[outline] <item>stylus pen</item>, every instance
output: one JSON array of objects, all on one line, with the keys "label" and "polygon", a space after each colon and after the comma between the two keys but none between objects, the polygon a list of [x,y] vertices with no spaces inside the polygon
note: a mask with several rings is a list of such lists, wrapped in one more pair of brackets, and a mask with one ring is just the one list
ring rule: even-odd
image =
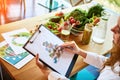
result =
[{"label": "stylus pen", "polygon": [[71,46],[67,46],[65,47],[61,47],[61,49],[65,49],[66,48],[71,50],[75,49]]},{"label": "stylus pen", "polygon": [[67,46],[64,48],[67,48],[72,50],[75,49],[71,46]]}]

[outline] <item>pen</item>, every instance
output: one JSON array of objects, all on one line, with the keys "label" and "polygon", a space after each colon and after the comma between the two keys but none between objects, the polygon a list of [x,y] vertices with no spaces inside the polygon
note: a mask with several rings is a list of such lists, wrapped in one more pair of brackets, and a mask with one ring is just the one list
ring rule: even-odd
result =
[{"label": "pen", "polygon": [[73,50],[74,48],[71,46],[65,46],[67,47],[62,47],[65,48]]},{"label": "pen", "polygon": [[71,50],[75,49],[71,46],[68,46],[64,47],[60,47],[60,50],[62,50],[66,48]]}]

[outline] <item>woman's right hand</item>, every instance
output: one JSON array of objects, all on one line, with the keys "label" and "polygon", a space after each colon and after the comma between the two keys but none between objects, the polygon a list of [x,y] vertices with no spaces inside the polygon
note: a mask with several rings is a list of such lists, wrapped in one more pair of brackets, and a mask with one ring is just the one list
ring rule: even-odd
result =
[{"label": "woman's right hand", "polygon": [[66,51],[73,54],[77,54],[83,57],[84,58],[86,58],[87,54],[86,51],[83,50],[79,48],[75,42],[73,41],[69,42],[66,42],[63,44],[58,47],[60,47],[64,50],[62,51]]},{"label": "woman's right hand", "polygon": [[70,53],[77,54],[79,53],[80,49],[74,41],[70,41],[72,42],[66,42],[58,47],[64,48],[63,49],[63,51],[66,51]]}]

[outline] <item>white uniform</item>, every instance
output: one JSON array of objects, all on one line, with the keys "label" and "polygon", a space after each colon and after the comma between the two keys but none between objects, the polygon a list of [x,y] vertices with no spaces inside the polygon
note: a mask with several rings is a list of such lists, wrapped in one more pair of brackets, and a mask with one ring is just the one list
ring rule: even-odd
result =
[{"label": "white uniform", "polygon": [[[118,71],[117,72],[113,72],[111,69],[111,67],[107,66],[101,71],[99,76],[97,80],[120,80],[120,76],[119,76],[118,72],[120,72],[120,64],[118,61],[114,66],[114,68],[115,66],[114,71]],[[96,53],[88,52],[86,58],[84,60],[85,62],[96,67],[100,69],[102,68],[104,63],[107,58],[103,56],[95,54]],[[55,72],[51,72],[48,77],[48,80],[70,80],[61,75]]]}]

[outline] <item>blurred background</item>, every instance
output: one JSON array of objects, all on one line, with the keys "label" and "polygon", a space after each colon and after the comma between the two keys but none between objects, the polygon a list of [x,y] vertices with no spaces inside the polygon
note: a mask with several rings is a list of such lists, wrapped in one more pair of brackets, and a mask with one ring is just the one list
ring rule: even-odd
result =
[{"label": "blurred background", "polygon": [[[46,13],[52,12],[58,10],[60,10],[66,8],[77,6],[88,3],[91,1],[95,1],[101,4],[115,12],[119,14],[120,14],[120,1],[118,0],[0,0],[0,25],[1,25],[12,22],[24,19],[33,17],[38,16],[44,14],[48,14]],[[53,8],[50,8],[51,7]]]}]

